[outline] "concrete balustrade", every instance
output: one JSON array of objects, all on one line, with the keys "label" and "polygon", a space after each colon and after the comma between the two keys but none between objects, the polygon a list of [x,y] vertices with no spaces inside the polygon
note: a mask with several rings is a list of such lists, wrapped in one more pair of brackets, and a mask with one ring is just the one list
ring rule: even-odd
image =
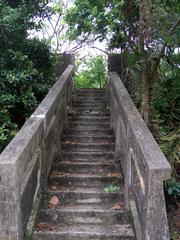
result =
[{"label": "concrete balustrade", "polygon": [[0,240],[20,240],[24,239],[24,234],[30,214],[37,197],[41,193],[46,192],[48,175],[51,168],[52,162],[57,156],[61,147],[60,143],[61,133],[64,126],[67,122],[67,114],[71,107],[73,88],[73,82],[72,77],[74,73],[74,65],[71,57],[71,64],[67,66],[67,67],[35,111],[20,130],[15,137],[5,149],[0,156]]},{"label": "concrete balustrade", "polygon": [[126,89],[117,72],[109,72],[109,81],[108,88],[111,116],[111,125],[114,131],[116,139],[116,153],[117,157],[121,162],[125,179],[125,200],[127,209],[133,217],[137,240],[169,240],[169,233],[167,220],[163,186],[164,181],[170,178],[171,170],[170,165],[144,122],[130,97]]},{"label": "concrete balustrade", "polygon": [[[53,162],[56,158],[60,158],[61,148],[61,134],[63,129],[68,123],[68,111],[71,111],[72,102],[74,87],[72,78],[74,73],[74,60],[70,56],[66,56],[65,65],[56,72],[62,74],[37,108],[14,138],[0,156],[0,240],[23,240],[29,217],[37,198],[47,191],[48,182],[48,176]],[[129,95],[120,77],[111,65],[113,56],[109,62],[109,76],[107,101],[109,102],[111,115],[111,123],[115,136],[116,157],[121,161],[125,182],[125,198],[126,208],[132,216],[137,240],[169,240],[169,234],[163,188],[163,182],[170,177],[171,169],[169,164],[140,115]]]}]

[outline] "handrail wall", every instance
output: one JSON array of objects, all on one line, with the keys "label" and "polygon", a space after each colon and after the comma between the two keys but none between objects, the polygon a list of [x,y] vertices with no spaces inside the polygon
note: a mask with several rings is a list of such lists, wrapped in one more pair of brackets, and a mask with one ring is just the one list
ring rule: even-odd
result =
[{"label": "handrail wall", "polygon": [[67,115],[71,108],[73,89],[73,81],[72,77],[74,73],[74,65],[69,65],[53,86],[40,104],[14,138],[5,149],[0,156],[0,240],[20,240],[24,239],[24,234],[30,214],[31,210],[39,192],[45,192],[47,189],[47,184],[48,174],[51,168],[52,162],[57,156],[61,147],[60,144],[61,133],[64,126],[68,122]]},{"label": "handrail wall", "polygon": [[108,88],[110,104],[111,118],[111,125],[114,131],[116,139],[116,156],[121,160],[123,171],[125,178],[125,201],[127,210],[130,211],[133,217],[134,224],[136,231],[137,239],[150,240],[169,240],[169,233],[167,220],[163,186],[163,181],[170,178],[171,168],[167,160],[163,154],[139,113],[129,95],[117,72],[109,72],[109,84]]}]

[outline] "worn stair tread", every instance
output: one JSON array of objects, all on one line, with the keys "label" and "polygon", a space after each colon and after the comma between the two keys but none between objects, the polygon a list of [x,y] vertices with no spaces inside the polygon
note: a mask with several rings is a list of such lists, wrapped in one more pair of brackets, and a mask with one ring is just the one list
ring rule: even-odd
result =
[{"label": "worn stair tread", "polygon": [[97,116],[99,115],[95,116],[96,115],[90,116],[92,115],[88,116],[90,115],[78,116],[72,116],[74,115],[68,117],[68,121],[72,120],[75,121],[75,120],[80,121],[84,121],[88,120],[93,121],[104,122],[108,122],[110,121],[110,117],[108,116]]},{"label": "worn stair tread", "polygon": [[91,187],[106,187],[106,186],[111,184],[116,185],[121,185],[119,184],[123,182],[123,180],[122,176],[108,176],[104,175],[86,174],[80,174],[62,173],[60,171],[60,175],[59,175],[56,173],[51,174],[50,179],[51,182],[58,185],[65,186],[81,187],[84,186],[88,188]]},{"label": "worn stair tread", "polygon": [[105,94],[106,96],[105,91],[103,91],[98,93],[96,92],[91,93],[93,92],[80,92],[82,93],[76,92],[77,94],[76,95],[76,99],[74,100],[76,100],[80,97],[87,97],[85,96],[100,98],[105,96]]},{"label": "worn stair tread", "polygon": [[101,98],[106,100],[106,96],[108,96],[104,93],[106,92],[98,92],[100,93],[96,92],[81,92],[83,93],[78,93],[76,94],[76,98],[83,97],[87,99],[89,97],[93,98],[94,96],[94,98],[97,97],[99,98],[100,96]]},{"label": "worn stair tread", "polygon": [[85,136],[81,136],[73,134],[64,134],[63,136],[62,134],[61,140],[62,138],[63,142],[67,143],[69,140],[69,142],[78,143],[98,143],[96,144],[101,143],[113,143],[114,141],[114,136],[108,135],[110,136],[97,136],[91,135]]},{"label": "worn stair tread", "polygon": [[92,98],[91,99],[87,98],[89,99],[75,99],[77,100],[73,102],[73,106],[78,105],[82,105],[80,104],[85,105],[98,104],[99,105],[100,104],[105,105],[106,103],[105,99],[100,98],[102,99],[96,99],[96,100]]},{"label": "worn stair tread", "polygon": [[[79,129],[74,128],[73,130],[72,128],[71,134],[73,134],[69,136],[75,136],[77,135],[79,137],[102,137],[100,138],[105,137],[112,137],[112,130],[106,130],[108,129],[103,130],[101,129],[95,130]],[[70,133],[66,131],[65,133],[64,131],[64,134],[68,134]]]},{"label": "worn stair tread", "polygon": [[87,160],[80,159],[78,160],[57,160],[53,163],[58,165],[62,165],[64,164],[68,166],[68,165],[75,166],[79,165],[86,166],[98,166],[96,167],[101,166],[116,166],[118,164],[119,166],[119,162],[118,161],[110,160],[98,161],[95,159],[92,160],[88,162]]},{"label": "worn stair tread", "polygon": [[109,117],[110,115],[110,113],[107,109],[106,112],[102,111],[92,111],[88,112],[90,111],[86,112],[87,111],[81,112],[77,112],[72,110],[70,114],[69,112],[69,117],[77,117],[81,116],[84,117],[82,116],[90,117],[94,116],[92,117],[107,117],[105,116]]},{"label": "worn stair tread", "polygon": [[[72,187],[64,186],[50,185],[49,187],[48,194],[50,195],[54,195],[52,194],[56,195],[56,193],[61,193],[61,194],[69,192],[77,193],[90,194],[101,194],[105,195],[110,194],[110,195],[115,193],[116,194],[120,194],[122,193],[116,190],[109,192],[105,192],[104,188],[100,187],[88,187],[90,188],[84,187]],[[119,185],[119,188],[121,189],[124,187],[121,185]],[[54,187],[56,187],[56,190],[54,190]]]},{"label": "worn stair tread", "polygon": [[[105,192],[105,188],[93,187],[95,188],[89,187],[88,188],[78,187],[56,186],[58,185],[54,186],[49,186],[49,190],[47,194],[48,199],[50,200],[52,196],[56,196],[60,199],[60,203],[63,204],[81,204],[82,209],[84,205],[91,204],[99,204],[112,203],[116,203],[124,200],[123,191],[123,186],[119,187],[119,190],[110,192]],[[45,204],[45,208],[48,206],[43,202]],[[56,190],[52,190],[55,188],[56,187]]]},{"label": "worn stair tread", "polygon": [[105,151],[107,152],[103,151],[97,152],[96,151],[92,152],[94,151],[90,152],[85,152],[87,153],[81,152],[76,152],[70,151],[72,152],[67,151],[66,153],[66,151],[62,151],[62,155],[63,153],[66,154],[71,154],[69,153],[74,154],[78,154],[79,153],[81,155],[87,155],[92,156],[93,154],[98,156],[99,154],[99,156],[102,155],[104,156],[105,154],[109,155],[113,155],[114,157],[114,151]]},{"label": "worn stair tread", "polygon": [[97,123],[93,123],[77,122],[69,122],[68,125],[70,128],[83,129],[90,129],[88,130],[95,129],[108,129],[110,128],[110,124],[109,122]]},{"label": "worn stair tread", "polygon": [[91,168],[97,167],[99,169],[100,167],[104,168],[105,167],[110,169],[111,172],[113,168],[114,169],[118,167],[116,166],[120,167],[119,166],[118,162],[114,162],[113,159],[110,163],[110,161],[104,162],[100,162],[94,161],[94,162],[78,161],[70,161],[62,160],[64,161],[60,160],[62,161],[56,161],[55,164],[54,168],[60,168],[62,165],[65,169],[65,167],[69,168],[67,167],[78,167],[82,168],[86,167],[89,168],[93,167]]},{"label": "worn stair tread", "polygon": [[101,129],[88,129],[76,128],[78,127],[72,128],[69,127],[65,129],[64,133],[79,134],[79,136],[87,136],[91,134],[91,135],[98,136],[103,136],[112,135],[112,133],[113,133],[111,128]]},{"label": "worn stair tread", "polygon": [[74,164],[82,164],[87,165],[87,163],[89,167],[91,163],[94,164],[90,166],[102,166],[104,165],[102,164],[106,164],[113,165],[118,164],[119,166],[119,161],[115,161],[112,159],[102,159],[104,160],[93,159],[93,158],[89,160],[90,159],[84,159],[82,158],[78,159],[74,160],[76,159],[55,159],[57,160],[53,163],[58,165],[57,166],[59,165],[57,164],[70,164],[70,166],[72,162],[72,166],[77,166]]},{"label": "worn stair tread", "polygon": [[90,100],[92,101],[75,101],[73,102],[73,106],[78,106],[76,107],[81,106],[102,106],[106,105],[106,102],[104,101],[96,101]]},{"label": "worn stair tread", "polygon": [[71,161],[64,161],[66,160],[62,161],[56,162],[57,165],[56,166],[60,165],[60,166],[64,165],[65,166],[73,166],[88,167],[86,166],[91,167],[106,167],[104,166],[111,167],[116,167],[116,165],[113,160],[110,162],[95,162],[97,161],[92,162],[76,161],[77,162]]},{"label": "worn stair tread", "polygon": [[81,124],[81,127],[86,126],[87,128],[87,126],[91,127],[89,126],[94,127],[99,127],[99,126],[103,127],[110,128],[110,123],[108,122],[96,122],[98,123],[89,122],[91,123],[87,122],[83,122],[75,121],[77,122],[74,121],[70,122],[69,120],[68,125],[76,126],[80,126]]},{"label": "worn stair tread", "polygon": [[70,142],[64,141],[66,142],[61,142],[62,147],[75,147],[90,148],[99,148],[103,147],[108,148],[114,149],[112,148],[116,145],[113,143],[82,143]]},{"label": "worn stair tread", "polygon": [[71,128],[73,132],[74,129],[76,132],[79,131],[84,130],[82,131],[86,130],[84,131],[88,130],[93,132],[94,131],[101,130],[105,130],[110,131],[111,129],[110,130],[110,125],[109,123],[103,124],[88,124],[72,123],[68,123],[69,128]]},{"label": "worn stair tread", "polygon": [[109,206],[109,210],[105,205],[104,210],[103,209],[99,207],[93,208],[93,206],[83,204],[85,205],[81,206],[78,206],[74,205],[74,209],[71,205],[70,207],[65,206],[61,207],[51,208],[45,210],[41,210],[39,216],[39,222],[44,221],[51,223],[67,223],[80,224],[78,223],[84,224],[82,223],[96,224],[100,223],[104,224],[129,223],[130,223],[128,216],[123,209],[116,210],[112,210],[112,206],[113,205]]},{"label": "worn stair tread", "polygon": [[78,152],[72,151],[61,151],[63,160],[68,160],[81,161],[79,160],[88,161],[95,161],[99,162],[108,161],[113,161],[114,153],[113,151],[96,151],[86,152],[76,151]]},{"label": "worn stair tread", "polygon": [[133,229],[132,228],[130,224],[121,224],[107,225],[95,224],[97,225],[91,224],[93,225],[88,224],[72,225],[60,225],[56,226],[55,224],[54,228],[47,223],[47,228],[43,229],[45,230],[37,231],[34,233],[37,234],[37,235],[45,233],[45,234],[54,235],[58,234],[60,236],[66,234],[68,234],[74,236],[81,236],[94,237],[105,236],[106,238],[116,236],[125,236],[134,237]]},{"label": "worn stair tread", "polygon": [[106,112],[107,108],[104,106],[80,106],[76,107],[73,107],[72,111],[76,112],[76,113],[80,112],[78,113],[86,113],[88,114],[95,111],[103,112],[103,114],[105,110]]},{"label": "worn stair tread", "polygon": [[70,114],[69,113],[68,120],[72,119],[87,120],[85,119],[97,120],[101,121],[102,120],[108,120],[109,121],[110,120],[110,116],[106,116],[105,114],[105,116],[93,115],[92,116],[88,114],[86,115],[81,115],[77,116],[72,114]]},{"label": "worn stair tread", "polygon": [[110,118],[108,117],[101,116],[103,117],[101,117],[97,116],[99,117],[94,116],[90,117],[92,116],[87,116],[81,117],[75,116],[77,117],[70,117],[68,118],[68,122],[75,123],[73,122],[84,123],[99,123],[97,124],[102,123],[110,123]]},{"label": "worn stair tread", "polygon": [[80,92],[90,91],[91,93],[91,91],[96,92],[103,92],[107,90],[104,88],[92,88],[88,87],[84,87],[82,88],[81,88],[77,90],[76,89],[77,93]]},{"label": "worn stair tread", "polygon": [[61,143],[66,145],[71,144],[75,145],[88,146],[95,146],[99,145],[99,146],[103,145],[108,146],[106,145],[110,145],[114,146],[115,145],[114,142],[110,143],[98,143],[100,144],[94,143],[89,143],[91,144],[87,143],[69,143],[68,141],[68,143],[65,141],[66,142],[62,141]]},{"label": "worn stair tread", "polygon": [[63,160],[58,161],[58,160],[53,164],[52,171],[55,171],[67,173],[75,173],[80,174],[78,173],[90,174],[99,173],[103,173],[104,175],[109,174],[113,172],[118,172],[120,165],[118,162],[110,161],[103,161],[99,162],[95,161],[73,161]]},{"label": "worn stair tread", "polygon": [[89,174],[77,173],[79,174],[75,173],[65,173],[57,171],[57,172],[56,171],[52,172],[51,177],[56,176],[57,176],[61,178],[66,177],[70,178],[73,177],[71,178],[87,179],[93,179],[97,178],[95,179],[114,178],[122,178],[122,174],[118,172],[107,174],[102,174],[104,173],[98,174]]},{"label": "worn stair tread", "polygon": [[70,185],[74,186],[78,185],[79,186],[86,186],[88,187],[96,185],[99,186],[105,186],[108,184],[114,183],[119,184],[121,181],[122,183],[122,174],[118,173],[110,173],[106,174],[102,173],[97,174],[79,173],[71,173],[55,171],[51,173],[50,180],[53,182],[57,182],[57,183],[62,185],[66,183],[68,187]]},{"label": "worn stair tread", "polygon": [[107,213],[112,212],[117,213],[121,213],[125,211],[123,207],[120,209],[113,209],[113,208],[116,203],[94,203],[88,204],[90,203],[84,203],[82,209],[82,204],[78,203],[72,204],[62,204],[60,203],[57,207],[53,208],[51,208],[44,210],[44,209],[41,211],[54,212],[55,214],[56,210],[60,212],[90,212],[88,211],[92,212],[103,213],[103,212]]}]

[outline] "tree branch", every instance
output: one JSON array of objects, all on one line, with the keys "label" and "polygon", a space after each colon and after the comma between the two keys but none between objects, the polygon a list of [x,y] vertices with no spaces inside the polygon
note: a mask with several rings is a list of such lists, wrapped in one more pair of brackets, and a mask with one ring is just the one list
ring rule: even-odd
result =
[{"label": "tree branch", "polygon": [[168,31],[166,39],[161,49],[157,59],[158,59],[159,62],[160,60],[164,55],[165,49],[168,43],[169,39],[176,29],[180,24],[180,19],[178,19],[169,31]]},{"label": "tree branch", "polygon": [[106,51],[99,48],[98,47],[89,45],[91,48],[96,49],[108,55],[110,53]]},{"label": "tree branch", "polygon": [[88,38],[90,34],[89,32],[88,35],[82,40],[74,47],[72,49],[68,50],[68,53],[70,53],[74,52],[78,49],[82,48],[83,43],[85,43]]}]

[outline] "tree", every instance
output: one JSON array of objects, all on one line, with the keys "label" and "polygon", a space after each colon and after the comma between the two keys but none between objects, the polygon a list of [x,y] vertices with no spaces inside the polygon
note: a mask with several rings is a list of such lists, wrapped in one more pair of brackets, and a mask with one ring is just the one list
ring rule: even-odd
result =
[{"label": "tree", "polygon": [[80,68],[79,73],[77,73],[75,80],[77,89],[78,88],[82,88],[84,87],[93,88],[103,88],[105,85],[107,81],[107,70],[106,66],[105,57],[101,55],[97,55],[99,56],[91,57],[85,61],[80,63],[79,68]]},{"label": "tree", "polygon": [[179,20],[178,15],[179,7],[177,0],[169,1],[163,1],[159,0],[155,1],[148,0],[148,1],[141,0],[137,1],[123,0],[106,1],[102,0],[97,1],[83,0],[84,1],[76,0],[75,2],[75,6],[69,10],[66,19],[69,25],[69,35],[70,39],[74,39],[78,37],[84,42],[90,36],[94,36],[94,39],[107,40],[109,44],[108,45],[110,51],[118,48],[120,52],[124,52],[128,53],[129,57],[136,55],[135,62],[135,66],[138,66],[137,72],[141,75],[142,83],[142,90],[141,113],[146,123],[148,123],[149,115],[149,105],[151,100],[152,88],[153,83],[158,77],[158,73],[161,59],[167,57],[170,49],[178,48],[178,33],[175,32],[179,26]]},{"label": "tree", "polygon": [[0,2],[0,81],[0,150],[2,150],[18,129],[24,122],[26,117],[28,117],[50,87],[53,81],[52,72],[53,68],[51,58],[50,50],[46,43],[35,38],[29,38],[28,31],[35,29],[39,29],[41,20],[45,18],[50,13],[46,1],[43,0],[39,1],[21,0],[23,1],[4,1],[6,0]]},{"label": "tree", "polygon": [[[74,41],[70,41],[68,37],[67,32],[68,26],[65,20],[65,17],[68,10],[72,4],[73,0],[53,0],[49,5],[49,6],[51,10],[52,14],[48,16],[44,22],[43,22],[41,31],[42,35],[42,39],[46,40],[51,47],[52,51],[56,53],[72,53],[84,47],[87,43],[87,41],[78,41],[76,38]],[[88,42],[90,43],[93,41],[89,39],[88,38]]]}]

